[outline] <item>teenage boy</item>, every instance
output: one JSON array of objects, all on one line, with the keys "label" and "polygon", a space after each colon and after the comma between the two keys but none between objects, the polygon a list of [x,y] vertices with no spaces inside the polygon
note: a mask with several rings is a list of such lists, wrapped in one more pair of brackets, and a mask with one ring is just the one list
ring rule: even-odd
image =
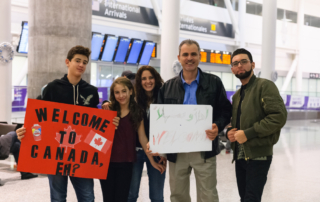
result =
[{"label": "teenage boy", "polygon": [[[69,50],[65,63],[68,68],[68,73],[63,78],[54,80],[47,85],[43,91],[42,100],[55,102],[96,108],[99,103],[99,97],[97,88],[88,83],[81,78],[86,69],[86,67],[89,61],[89,57],[91,53],[90,49],[82,46],[75,46]],[[93,191],[94,184],[92,179],[73,177],[69,176],[70,180],[72,183],[76,193],[78,201],[85,202],[94,202],[94,189]],[[66,201],[67,193],[68,176],[48,175],[51,201],[54,202]],[[17,135],[20,140],[24,137],[25,129],[24,127],[17,130]],[[113,123],[118,127],[119,118],[115,117]]]}]

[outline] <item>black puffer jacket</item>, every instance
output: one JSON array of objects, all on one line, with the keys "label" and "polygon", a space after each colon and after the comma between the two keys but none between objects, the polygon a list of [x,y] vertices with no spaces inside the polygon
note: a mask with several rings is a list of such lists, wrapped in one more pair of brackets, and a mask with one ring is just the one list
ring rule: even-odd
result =
[{"label": "black puffer jacket", "polygon": [[[200,77],[198,88],[196,92],[197,102],[198,105],[211,105],[213,108],[213,123],[216,123],[220,133],[226,125],[230,123],[230,121],[232,110],[232,106],[227,98],[225,90],[220,78],[214,75],[208,73],[202,72],[199,67]],[[162,87],[158,95],[158,100],[157,104],[183,104],[185,92],[182,82],[181,78],[182,70],[179,75],[167,81]],[[212,157],[220,153],[218,137],[212,143],[212,151],[205,152],[205,159]],[[167,159],[171,162],[176,162],[177,154],[167,154]]]}]

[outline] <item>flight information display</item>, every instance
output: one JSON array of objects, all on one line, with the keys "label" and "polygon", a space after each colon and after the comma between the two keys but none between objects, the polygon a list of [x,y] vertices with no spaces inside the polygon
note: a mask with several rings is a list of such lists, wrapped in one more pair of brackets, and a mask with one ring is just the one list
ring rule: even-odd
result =
[{"label": "flight information display", "polygon": [[150,60],[152,52],[153,52],[155,45],[155,43],[153,42],[145,42],[145,44],[140,60],[139,64],[142,65],[149,65]]},{"label": "flight information display", "polygon": [[20,37],[20,41],[17,49],[17,52],[22,53],[28,53],[28,22],[22,22],[22,29]]},{"label": "flight information display", "polygon": [[115,51],[116,46],[118,41],[118,37],[114,36],[107,35],[106,40],[103,51],[101,59],[102,61],[111,62],[113,58]]},{"label": "flight information display", "polygon": [[119,63],[123,63],[125,61],[125,57],[126,57],[130,42],[130,39],[126,38],[120,38],[114,61],[115,62]]},{"label": "flight information display", "polygon": [[98,60],[101,52],[102,50],[102,48],[104,37],[102,34],[98,33],[93,33],[92,37],[91,46],[91,60]]},{"label": "flight information display", "polygon": [[136,64],[138,60],[138,58],[140,54],[141,48],[142,50],[143,41],[135,39],[136,40],[133,40],[130,51],[127,61],[128,64]]}]

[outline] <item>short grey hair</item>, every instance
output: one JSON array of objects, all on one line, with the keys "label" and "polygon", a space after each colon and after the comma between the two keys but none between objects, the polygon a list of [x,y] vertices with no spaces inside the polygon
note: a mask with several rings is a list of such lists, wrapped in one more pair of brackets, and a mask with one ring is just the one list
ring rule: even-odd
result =
[{"label": "short grey hair", "polygon": [[184,44],[190,45],[195,44],[197,46],[198,50],[199,53],[200,51],[200,47],[197,41],[191,39],[188,39],[184,40],[180,43],[179,48],[179,54],[180,56],[181,48]]}]

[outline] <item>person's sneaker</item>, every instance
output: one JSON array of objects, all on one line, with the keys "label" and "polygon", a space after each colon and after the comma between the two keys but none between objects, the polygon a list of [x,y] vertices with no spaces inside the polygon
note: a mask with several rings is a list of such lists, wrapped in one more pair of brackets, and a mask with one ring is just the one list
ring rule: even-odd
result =
[{"label": "person's sneaker", "polygon": [[30,179],[37,177],[39,176],[31,173],[29,173],[21,172],[21,180]]}]

